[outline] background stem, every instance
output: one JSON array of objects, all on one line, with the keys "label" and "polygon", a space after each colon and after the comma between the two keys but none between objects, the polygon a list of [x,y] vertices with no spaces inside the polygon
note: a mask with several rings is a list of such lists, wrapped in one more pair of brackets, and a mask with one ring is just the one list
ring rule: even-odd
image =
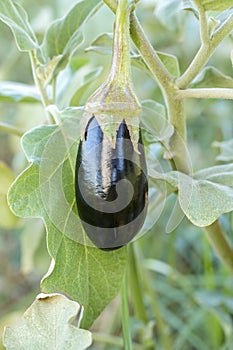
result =
[{"label": "background stem", "polygon": [[130,244],[128,248],[128,252],[129,272],[129,284],[131,293],[131,297],[136,317],[145,323],[147,323],[148,319],[143,299],[142,283],[141,285],[140,281],[140,275],[137,264],[138,264],[137,257],[136,259],[135,252],[135,244]]},{"label": "background stem", "polygon": [[204,228],[207,238],[219,257],[222,261],[230,270],[233,274],[233,249],[230,245],[228,241],[226,240],[225,235],[219,221],[215,221],[214,223],[209,226]]},{"label": "background stem", "polygon": [[133,350],[132,343],[130,328],[129,310],[128,305],[128,301],[127,282],[128,284],[127,277],[127,272],[126,272],[122,290],[121,295],[121,311],[122,327],[124,343],[124,349],[127,350]]},{"label": "background stem", "polygon": [[0,131],[5,132],[9,134],[15,135],[19,137],[21,137],[23,135],[23,131],[20,130],[15,127],[3,122],[0,122]]}]

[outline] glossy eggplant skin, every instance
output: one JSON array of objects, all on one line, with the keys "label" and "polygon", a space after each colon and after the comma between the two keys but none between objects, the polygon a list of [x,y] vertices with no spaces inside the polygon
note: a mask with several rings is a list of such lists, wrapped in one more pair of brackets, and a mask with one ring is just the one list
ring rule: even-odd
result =
[{"label": "glossy eggplant skin", "polygon": [[78,212],[84,228],[88,236],[95,245],[99,248],[107,250],[117,249],[131,241],[141,228],[145,219],[147,208],[148,187],[146,163],[144,149],[141,137],[141,131],[139,128],[139,152],[135,152],[126,123],[123,120],[119,128],[116,132],[116,144],[114,149],[106,139],[95,117],[92,117],[87,126],[84,140],[80,142],[77,156],[75,174],[75,190]]}]

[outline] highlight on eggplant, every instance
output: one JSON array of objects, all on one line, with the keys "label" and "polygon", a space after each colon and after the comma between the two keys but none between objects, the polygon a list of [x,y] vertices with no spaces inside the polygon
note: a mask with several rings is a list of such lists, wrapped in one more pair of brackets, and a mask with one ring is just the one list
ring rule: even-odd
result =
[{"label": "highlight on eggplant", "polygon": [[139,231],[143,224],[146,216],[148,201],[148,189],[147,172],[144,148],[142,141],[140,127],[138,130],[138,152],[135,148],[130,138],[130,134],[126,123],[123,119],[116,133],[116,140],[114,146],[109,142],[98,123],[97,119],[93,116],[87,125],[84,138],[79,145],[76,163],[75,176],[75,183],[76,201],[79,215],[83,226],[90,240],[99,248],[107,250],[117,249],[125,245],[133,239]]}]

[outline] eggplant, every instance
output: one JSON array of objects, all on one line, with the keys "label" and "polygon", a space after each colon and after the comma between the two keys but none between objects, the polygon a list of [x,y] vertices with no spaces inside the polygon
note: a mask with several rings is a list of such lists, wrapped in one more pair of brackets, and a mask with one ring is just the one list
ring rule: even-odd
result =
[{"label": "eggplant", "polygon": [[138,130],[138,151],[134,149],[126,122],[123,119],[119,127],[116,131],[116,141],[114,146],[106,137],[98,123],[97,119],[93,116],[89,121],[86,127],[84,139],[80,141],[76,160],[75,179],[75,189],[77,208],[83,226],[90,240],[99,248],[106,250],[111,250],[119,248],[125,245],[133,239],[143,225],[146,215],[148,198],[148,189],[147,172],[145,156],[140,127]]}]

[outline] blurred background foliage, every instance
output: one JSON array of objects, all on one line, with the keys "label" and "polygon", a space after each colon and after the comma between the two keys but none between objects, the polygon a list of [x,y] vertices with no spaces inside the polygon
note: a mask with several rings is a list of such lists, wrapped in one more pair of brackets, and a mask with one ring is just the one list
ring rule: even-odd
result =
[{"label": "blurred background foliage", "polygon": [[[149,319],[145,324],[134,316],[130,320],[135,342],[143,336],[150,345],[151,334],[156,337],[157,349],[192,350],[233,350],[233,280],[231,275],[219,260],[208,243],[202,230],[190,224],[187,219],[183,219],[180,225],[170,234],[166,234],[166,226],[176,199],[172,194],[167,200],[161,215],[150,231],[136,243],[138,264],[149,273],[139,276],[145,292],[145,303],[154,307],[148,310]],[[39,291],[40,278],[47,272],[50,261],[46,247],[45,233],[41,221],[36,219],[24,220],[12,217],[6,222],[0,219],[0,334],[5,324],[9,324],[18,318],[32,302]],[[224,100],[193,100],[185,101],[187,121],[189,149],[194,170],[223,163],[215,160],[219,149],[213,146],[213,142],[228,140],[233,137],[233,125],[232,120],[233,102]],[[112,32],[113,14],[105,5],[85,26],[85,40],[75,54],[66,70],[67,82],[62,78],[58,79],[60,95],[58,102],[62,108],[70,104],[70,96],[75,95],[78,85],[79,89],[74,100],[82,105],[90,94],[105,79],[110,63],[110,56],[85,51],[97,36],[105,32]],[[138,5],[137,13],[146,33],[156,50],[178,56],[181,73],[188,67],[200,44],[198,22],[193,13],[186,11],[171,12],[166,25],[156,17],[156,0],[141,0]],[[11,33],[7,26],[0,22],[0,81],[10,81],[33,84],[28,55],[18,51]],[[96,341],[92,349],[108,349],[112,350],[121,348],[121,333],[119,311],[119,300],[115,299],[93,326]],[[21,0],[20,2],[29,14],[30,21],[39,39],[52,20],[63,15],[76,2],[57,0]],[[44,122],[46,117],[39,103],[14,103],[1,99],[0,104],[0,121],[9,123],[24,131]],[[9,178],[8,187],[14,176],[23,170],[27,164],[17,136],[0,132],[0,147],[1,183]],[[133,67],[132,71],[135,88],[140,100],[152,99],[164,104],[158,84],[145,72]],[[229,56],[233,46],[233,36],[229,36],[220,46],[214,54],[209,63],[227,75],[232,77],[232,63]],[[221,216],[221,221],[233,245],[233,214]],[[89,84],[89,74],[95,74]],[[106,345],[100,343],[104,339]],[[0,350],[5,348],[0,344]]]}]

